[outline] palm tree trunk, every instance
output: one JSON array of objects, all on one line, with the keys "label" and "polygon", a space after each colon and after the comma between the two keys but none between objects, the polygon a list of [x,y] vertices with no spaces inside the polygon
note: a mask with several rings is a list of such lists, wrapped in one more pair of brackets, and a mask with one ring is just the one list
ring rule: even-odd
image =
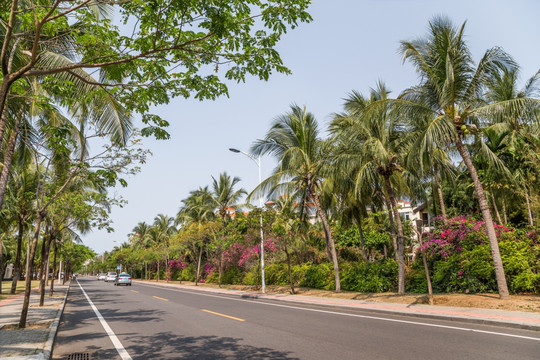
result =
[{"label": "palm tree trunk", "polygon": [[480,181],[476,170],[459,136],[455,140],[456,147],[469,171],[473,181],[476,194],[478,198],[479,204],[485,225],[487,234],[490,244],[500,298],[505,299],[509,298],[509,293],[505,276],[504,269],[501,258],[498,243],[492,218],[486,196],[482,185]]},{"label": "palm tree trunk", "polygon": [[0,237],[0,294],[2,294],[2,284],[4,276],[3,257],[3,253],[2,255],[3,249],[3,237]]},{"label": "palm tree trunk", "polygon": [[405,275],[404,252],[404,241],[403,228],[397,207],[397,203],[395,199],[394,193],[391,185],[389,176],[384,176],[384,182],[386,191],[388,195],[389,200],[392,207],[393,213],[395,219],[397,231],[397,246],[398,276],[398,294],[405,294]]},{"label": "palm tree trunk", "polygon": [[18,222],[18,229],[17,246],[17,250],[16,257],[14,265],[14,271],[11,288],[11,294],[15,294],[18,280],[19,280],[21,272],[21,260],[22,246],[24,231],[24,221],[25,221],[23,217],[19,217]]},{"label": "palm tree trunk", "polygon": [[196,277],[195,286],[198,286],[198,284],[200,276],[200,269],[202,257],[203,250],[203,246],[201,245],[198,258],[197,268]]},{"label": "palm tree trunk", "polygon": [[333,239],[328,221],[325,214],[322,209],[318,196],[314,191],[311,191],[312,197],[315,203],[319,216],[321,219],[324,228],[327,235],[326,239],[327,245],[330,249],[334,269],[335,281],[335,292],[340,293],[340,283],[339,268],[337,256],[335,248],[335,244]]},{"label": "palm tree trunk", "polygon": [[528,216],[529,220],[529,224],[531,227],[534,226],[533,215],[532,217],[532,212],[529,195],[529,191],[528,188],[525,188],[525,197],[527,208]]},{"label": "palm tree trunk", "polygon": [[35,226],[33,238],[26,266],[26,270],[25,291],[24,299],[19,324],[19,328],[25,328],[29,305],[30,296],[31,290],[31,282],[32,278],[31,274],[33,266],[34,258],[40,231],[41,227],[41,223],[43,218],[43,214],[39,211],[37,213]]},{"label": "palm tree trunk", "polygon": [[368,261],[367,255],[365,247],[365,241],[362,226],[362,221],[361,217],[357,214],[355,216],[355,221],[356,221],[359,232],[359,234],[361,242],[361,247],[363,259],[363,260],[366,264]]},{"label": "palm tree trunk", "polygon": [[51,282],[50,287],[49,296],[53,296],[54,292],[54,285],[55,277],[57,266],[57,243],[55,240],[54,245],[54,250],[53,265]]},{"label": "palm tree trunk", "polygon": [[[51,242],[53,240],[53,236],[54,235],[50,234],[47,240],[45,251],[45,257],[42,261],[42,269],[40,289],[40,307],[44,305],[44,298],[46,285],[48,280],[49,266],[49,256],[50,252]],[[44,241],[45,243],[45,238]]]},{"label": "palm tree trunk", "polygon": [[218,284],[221,289],[222,274],[223,260],[223,252],[221,252],[219,260],[218,278]]},{"label": "palm tree trunk", "polygon": [[399,263],[398,256],[398,249],[396,232],[393,217],[394,219],[393,213],[392,206],[387,194],[384,194],[385,205],[386,205],[388,213],[392,240],[395,258]]},{"label": "palm tree trunk", "polygon": [[496,216],[498,220],[499,224],[502,224],[502,220],[499,212],[498,209],[494,195],[492,191],[490,191],[491,199],[493,204],[493,208],[495,212]]},{"label": "palm tree trunk", "polygon": [[501,198],[502,203],[503,211],[504,224],[506,224],[508,223],[507,216],[507,212],[506,208],[505,199],[503,195]]},{"label": "palm tree trunk", "polygon": [[14,126],[10,135],[7,148],[4,157],[3,167],[0,176],[0,209],[3,203],[5,193],[7,186],[11,164],[12,162],[16,144],[19,131],[19,121],[18,117],[15,121]]},{"label": "palm tree trunk", "polygon": [[284,247],[284,251],[286,255],[287,263],[288,267],[288,271],[289,281],[291,289],[292,294],[295,294],[294,283],[293,285],[292,274],[291,259],[286,242],[285,241]]},{"label": "palm tree trunk", "polygon": [[434,177],[436,185],[438,195],[441,209],[441,212],[444,218],[447,218],[446,208],[444,203],[444,199],[440,183],[438,175],[436,170],[435,168],[433,169],[434,173]]},{"label": "palm tree trunk", "polygon": [[[44,236],[42,240],[41,253],[40,255],[41,259],[39,266],[39,293],[41,294],[44,289],[45,285],[45,278],[46,278],[44,273],[45,271],[46,255],[45,256],[46,250],[46,245],[50,236],[50,231],[46,230],[46,237]],[[41,303],[40,306],[42,306]]]}]

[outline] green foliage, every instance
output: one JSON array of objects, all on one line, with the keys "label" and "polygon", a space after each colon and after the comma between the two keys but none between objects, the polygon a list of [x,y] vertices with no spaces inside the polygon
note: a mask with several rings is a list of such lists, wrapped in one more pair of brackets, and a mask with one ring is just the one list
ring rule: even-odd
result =
[{"label": "green foliage", "polygon": [[[437,292],[464,292],[468,293],[487,292],[497,292],[497,284],[490,246],[487,242],[483,223],[470,218],[460,217],[443,221],[434,232],[430,234],[425,245],[432,275],[433,290]],[[498,233],[500,252],[510,292],[514,293],[525,292],[540,292],[539,270],[540,254],[540,245],[535,243],[531,238],[534,234],[523,231],[517,231],[500,226],[496,226]],[[408,289],[414,292],[425,292],[426,288],[424,271],[421,258],[419,254],[409,273]]]},{"label": "green foliage", "polygon": [[[235,285],[237,284],[241,284],[244,277],[244,275],[241,268],[237,267],[230,267],[230,268],[223,270],[221,282],[223,284],[231,284]],[[213,273],[206,278],[207,283],[219,283],[219,273],[216,269]]]},{"label": "green foliage", "polygon": [[267,285],[288,285],[289,283],[288,272],[288,268],[286,263],[276,263],[265,266],[265,280]]},{"label": "green foliage", "polygon": [[367,263],[361,262],[359,263],[342,265],[341,270],[341,274],[342,288],[345,290],[363,292],[383,292],[395,290],[397,287],[397,276],[398,266],[396,261],[392,260],[388,260],[380,263]]}]

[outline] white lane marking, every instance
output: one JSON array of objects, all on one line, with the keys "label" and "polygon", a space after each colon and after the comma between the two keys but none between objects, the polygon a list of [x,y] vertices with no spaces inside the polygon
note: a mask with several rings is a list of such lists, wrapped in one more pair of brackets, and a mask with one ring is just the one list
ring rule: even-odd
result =
[{"label": "white lane marking", "polygon": [[120,356],[124,360],[132,360],[131,356],[127,352],[115,334],[110,327],[97,308],[93,303],[77,279],[77,282],[79,286],[99,320],[107,334],[110,338]]},{"label": "white lane marking", "polygon": [[[337,315],[361,318],[384,321],[402,323],[415,325],[432,327],[450,329],[454,330],[465,331],[494,335],[524,339],[538,341],[540,341],[540,338],[504,333],[482,330],[459,327],[444,325],[410,321],[365,315],[353,314],[339,312],[326,310],[314,309],[300,307],[287,305],[270,303],[250,300],[232,298],[230,297],[196,292],[170,288],[146,284],[139,284],[144,286],[155,287],[180,292],[203,296],[212,297],[244,302],[248,302],[254,304],[260,304],[270,306],[280,307],[306,311],[317,312]],[[262,301],[266,299],[258,299]],[[369,311],[369,308],[364,310]]]}]

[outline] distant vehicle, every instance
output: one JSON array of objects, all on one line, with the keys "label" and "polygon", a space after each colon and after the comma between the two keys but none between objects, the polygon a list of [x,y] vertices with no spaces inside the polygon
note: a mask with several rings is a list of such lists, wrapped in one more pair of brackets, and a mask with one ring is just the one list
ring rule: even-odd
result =
[{"label": "distant vehicle", "polygon": [[105,280],[107,275],[107,273],[101,273],[97,275],[97,280]]},{"label": "distant vehicle", "polygon": [[126,273],[122,273],[118,275],[118,276],[115,280],[115,285],[119,286],[120,285],[132,286],[132,280],[130,275]]},{"label": "distant vehicle", "polygon": [[108,272],[105,278],[105,282],[114,282],[116,280],[117,274],[116,272]]}]

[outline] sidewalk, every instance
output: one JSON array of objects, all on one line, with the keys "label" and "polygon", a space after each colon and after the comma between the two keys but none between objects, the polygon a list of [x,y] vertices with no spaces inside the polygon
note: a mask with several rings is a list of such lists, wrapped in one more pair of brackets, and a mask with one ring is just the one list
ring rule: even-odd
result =
[{"label": "sidewalk", "polygon": [[270,299],[292,303],[301,303],[328,306],[336,306],[387,313],[412,317],[452,321],[457,321],[476,324],[493,325],[531,330],[540,331],[540,313],[489,309],[441,306],[420,304],[405,304],[363,301],[332,298],[284,294],[263,294],[254,292],[223,289],[218,288],[198,287],[178,284],[158,283],[150,281],[140,281],[136,280],[135,283],[139,282],[166,287],[172,287],[216,293],[240,296],[246,298]]},{"label": "sidewalk", "polygon": [[0,301],[0,359],[18,360],[23,359],[49,359],[61,316],[65,303],[69,285],[54,285],[55,291],[53,297],[48,297],[48,288],[45,295],[43,307],[39,307],[39,293],[35,290],[32,291],[30,298],[30,305],[27,320],[27,327],[24,329],[13,329],[11,325],[18,324],[24,298],[24,294],[19,294],[11,298]]}]

